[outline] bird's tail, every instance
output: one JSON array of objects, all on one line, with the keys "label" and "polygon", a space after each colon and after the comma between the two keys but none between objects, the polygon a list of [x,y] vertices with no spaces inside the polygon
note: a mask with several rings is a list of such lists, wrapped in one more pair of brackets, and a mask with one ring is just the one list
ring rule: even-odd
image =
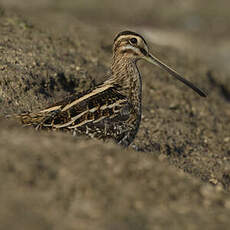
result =
[{"label": "bird's tail", "polygon": [[24,126],[35,126],[35,127],[44,122],[47,118],[46,114],[42,113],[32,113],[26,112],[28,113],[16,114],[10,115],[6,115],[5,118],[9,119],[13,119],[17,121]]}]

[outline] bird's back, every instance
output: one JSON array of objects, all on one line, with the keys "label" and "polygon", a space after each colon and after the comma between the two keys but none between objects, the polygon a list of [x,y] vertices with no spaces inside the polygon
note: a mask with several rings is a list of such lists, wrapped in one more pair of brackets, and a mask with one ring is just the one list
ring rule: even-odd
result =
[{"label": "bird's back", "polygon": [[135,125],[136,115],[132,107],[132,104],[127,97],[118,91],[119,87],[112,85],[106,84],[97,87],[93,90],[81,94],[77,94],[67,98],[43,110],[36,113],[25,113],[17,115],[17,119],[25,126],[32,126],[38,129],[47,130],[58,130],[67,131],[76,134],[83,134],[92,137],[105,140],[108,139],[112,139],[121,144],[126,146],[130,144],[134,137],[130,137]]}]

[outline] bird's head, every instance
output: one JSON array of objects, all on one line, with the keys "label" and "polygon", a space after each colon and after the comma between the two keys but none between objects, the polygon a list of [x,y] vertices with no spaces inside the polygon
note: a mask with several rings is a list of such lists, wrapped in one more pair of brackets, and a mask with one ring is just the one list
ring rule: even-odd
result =
[{"label": "bird's head", "polygon": [[148,47],[146,42],[144,38],[140,35],[134,32],[130,31],[125,31],[118,33],[114,40],[113,51],[115,55],[121,55],[131,59],[135,61],[145,57],[148,53]]},{"label": "bird's head", "polygon": [[185,84],[191,88],[202,97],[206,97],[206,94],[192,83],[183,77],[174,70],[168,66],[152,55],[149,51],[148,45],[147,44],[144,38],[140,35],[134,32],[130,31],[124,31],[117,34],[114,40],[113,47],[113,49],[114,57],[120,59],[124,57],[131,60],[132,61],[136,62],[138,60],[143,59],[147,61],[152,64],[156,65],[162,69],[166,71],[171,75]]}]

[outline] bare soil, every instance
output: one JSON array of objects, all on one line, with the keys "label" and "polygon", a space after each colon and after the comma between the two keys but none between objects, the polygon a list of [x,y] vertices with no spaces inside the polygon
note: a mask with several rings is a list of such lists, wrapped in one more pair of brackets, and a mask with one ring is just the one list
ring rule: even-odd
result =
[{"label": "bare soil", "polygon": [[[137,16],[139,7],[141,17],[139,24],[129,17],[128,10],[120,11],[121,17],[116,17],[116,7],[111,15],[103,8],[97,7],[96,1],[89,6],[71,5],[69,1],[64,2],[41,1],[40,5],[35,3],[28,6],[25,0],[20,4],[13,0],[4,2],[0,7],[0,113],[2,117],[0,123],[0,177],[2,182],[0,186],[0,229],[83,229],[129,230],[142,229],[228,229],[230,223],[230,76],[226,67],[229,31],[227,22],[219,28],[217,21],[205,31],[201,29],[210,24],[200,23],[195,32],[190,30],[192,41],[185,51],[175,45],[170,45],[170,37],[190,29],[180,21],[179,26],[177,18],[185,15],[173,11],[169,14],[170,20],[158,13],[147,23],[150,13],[143,13],[148,9],[157,9],[146,0],[144,5],[134,7]],[[67,95],[87,89],[102,81],[111,61],[111,50],[114,33],[130,28],[142,33],[147,39],[153,53],[162,60],[182,73],[190,80],[208,92],[208,98],[201,98],[180,83],[170,77],[164,72],[144,62],[138,64],[143,77],[143,116],[140,129],[134,143],[135,147],[124,149],[112,143],[105,143],[80,137],[73,137],[64,133],[46,133],[20,127],[16,122],[4,119],[4,115],[39,110]],[[163,34],[167,31],[171,31],[167,44],[153,43],[150,34],[156,30],[148,31],[151,25]],[[219,62],[205,56],[219,52],[220,45],[225,50],[219,57]],[[191,15],[197,7],[191,3],[196,1],[189,1],[191,5],[183,5]],[[211,17],[210,12],[200,13],[202,19]],[[187,42],[182,35],[180,44]],[[193,50],[203,51],[196,55]],[[211,46],[218,40],[215,47]]]}]

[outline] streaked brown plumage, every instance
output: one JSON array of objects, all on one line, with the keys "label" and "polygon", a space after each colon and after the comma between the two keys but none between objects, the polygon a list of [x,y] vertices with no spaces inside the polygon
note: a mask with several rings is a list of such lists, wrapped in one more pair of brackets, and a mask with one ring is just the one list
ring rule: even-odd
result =
[{"label": "streaked brown plumage", "polygon": [[147,43],[141,35],[130,31],[123,31],[116,36],[113,46],[113,61],[111,66],[110,73],[107,80],[95,88],[82,94],[74,95],[37,113],[24,113],[16,116],[24,126],[32,126],[38,129],[61,130],[70,132],[75,135],[78,134],[84,134],[91,137],[105,140],[112,139],[124,146],[128,146],[134,139],[138,130],[141,119],[142,83],[141,76],[135,63],[140,59],[144,59],[151,63],[155,64],[169,72],[169,73],[189,86],[201,96],[205,96],[205,94],[191,83],[186,80],[173,70],[154,57],[149,53]]}]

